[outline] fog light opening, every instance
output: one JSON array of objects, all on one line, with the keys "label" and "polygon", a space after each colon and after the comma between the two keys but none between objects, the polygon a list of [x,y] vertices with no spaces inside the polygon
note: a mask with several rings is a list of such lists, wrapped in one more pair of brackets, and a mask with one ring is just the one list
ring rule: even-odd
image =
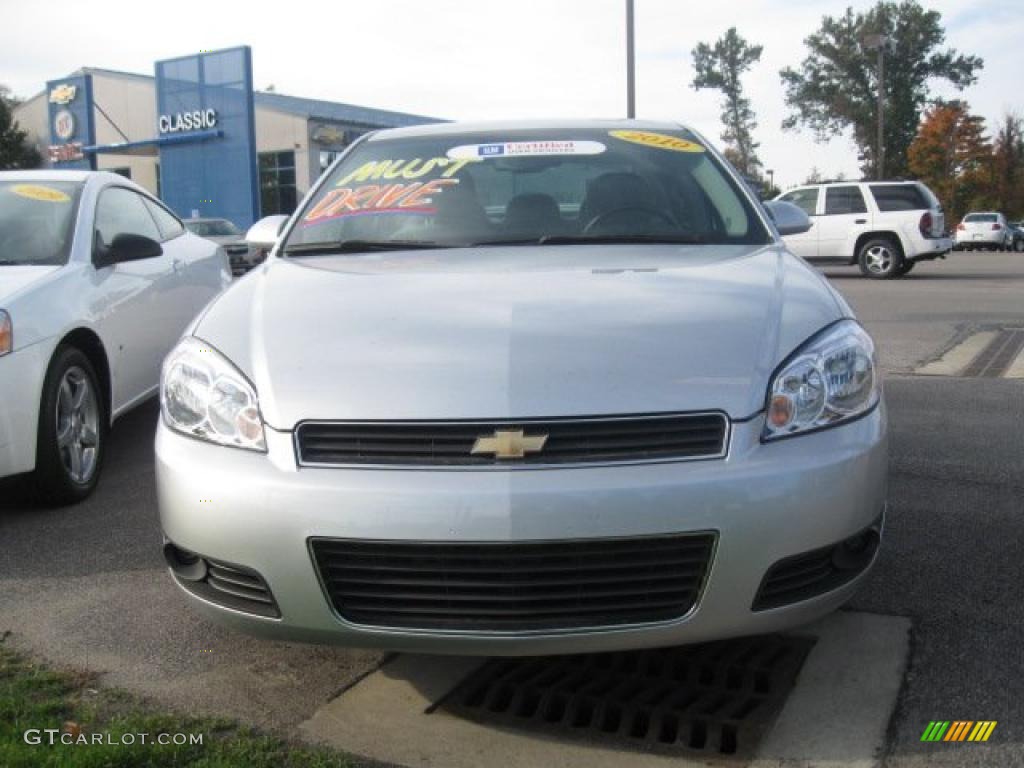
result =
[{"label": "fog light opening", "polygon": [[844,570],[862,570],[874,555],[879,543],[879,532],[872,527],[841,542],[832,551],[832,562],[837,569]]},{"label": "fog light opening", "polygon": [[168,541],[164,546],[163,551],[165,560],[172,571],[178,578],[189,581],[201,581],[207,575],[207,563],[196,554],[180,548]]}]

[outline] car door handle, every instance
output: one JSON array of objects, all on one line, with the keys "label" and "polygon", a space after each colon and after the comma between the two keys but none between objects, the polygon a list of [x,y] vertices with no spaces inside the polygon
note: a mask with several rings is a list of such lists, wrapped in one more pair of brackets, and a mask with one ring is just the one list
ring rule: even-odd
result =
[{"label": "car door handle", "polygon": [[868,220],[864,219],[856,219],[854,224],[866,224]]}]

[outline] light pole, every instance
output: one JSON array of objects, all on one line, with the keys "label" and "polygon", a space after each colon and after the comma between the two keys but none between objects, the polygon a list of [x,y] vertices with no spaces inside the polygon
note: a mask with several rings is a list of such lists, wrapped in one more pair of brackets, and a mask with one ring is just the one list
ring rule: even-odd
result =
[{"label": "light pole", "polygon": [[635,62],[634,39],[634,0],[626,0],[626,37],[627,99],[627,117],[631,119],[635,118]]},{"label": "light pole", "polygon": [[869,50],[877,50],[877,130],[876,163],[875,168],[877,181],[884,178],[885,149],[884,144],[884,58],[885,50],[891,41],[889,36],[882,34],[876,34],[865,37],[864,46]]},{"label": "light pole", "polygon": [[774,179],[774,169],[766,169],[766,173],[769,178],[769,190],[775,190]]}]

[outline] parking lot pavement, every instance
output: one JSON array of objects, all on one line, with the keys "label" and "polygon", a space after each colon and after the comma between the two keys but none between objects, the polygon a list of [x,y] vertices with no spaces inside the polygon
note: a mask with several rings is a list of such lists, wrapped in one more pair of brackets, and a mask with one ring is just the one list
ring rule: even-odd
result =
[{"label": "parking lot pavement", "polygon": [[[848,267],[825,270],[877,340],[886,381],[893,440],[887,531],[879,565],[851,606],[856,610],[909,617],[912,621],[911,657],[889,734],[884,763],[898,768],[937,765],[1024,765],[1024,661],[1020,638],[1024,576],[1024,380],[923,377],[912,373],[977,329],[1001,326],[1024,327],[1024,253],[956,253],[946,260],[919,265],[908,278],[892,281],[865,280]],[[114,429],[105,473],[96,496],[79,507],[41,511],[16,498],[10,482],[0,485],[0,636],[45,658],[106,672],[104,680],[179,707],[239,717],[255,724],[289,728],[310,717],[315,710],[379,663],[377,653],[259,641],[214,627],[192,613],[162,568],[152,472],[151,438],[158,411],[152,404],[125,418]],[[920,743],[920,735],[930,720],[995,720],[999,723],[987,744]]]},{"label": "parking lot pavement", "polygon": [[380,653],[263,641],[221,629],[196,615],[168,576],[162,556],[153,477],[152,439],[159,410],[152,402],[122,419],[112,431],[106,468],[95,496],[72,509],[37,510],[17,497],[19,489],[8,481],[0,486],[0,636],[10,632],[7,642],[57,663],[104,672],[103,682],[122,687],[184,711],[232,717],[269,728],[287,729],[311,715],[315,709],[379,663]]}]

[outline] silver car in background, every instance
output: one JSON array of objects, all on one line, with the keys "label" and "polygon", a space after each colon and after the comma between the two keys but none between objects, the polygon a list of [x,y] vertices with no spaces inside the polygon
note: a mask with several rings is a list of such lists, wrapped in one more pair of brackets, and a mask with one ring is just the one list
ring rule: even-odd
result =
[{"label": "silver car in background", "polygon": [[825,278],[787,251],[779,235],[807,229],[807,216],[785,202],[762,206],[703,137],[674,123],[591,121],[428,126],[381,131],[359,140],[327,171],[279,234],[279,219],[267,222],[266,241],[276,243],[268,262],[220,296],[192,326],[164,363],[156,444],[158,497],[171,577],[205,613],[239,628],[277,638],[425,652],[504,655],[576,652],[678,644],[783,629],[832,612],[853,594],[876,558],[883,526],[887,461],[886,416],[872,341]]},{"label": "silver car in background", "polygon": [[187,229],[194,234],[220,245],[228,256],[233,276],[237,277],[244,274],[263,260],[265,253],[259,254],[247,244],[244,233],[229,220],[221,218],[191,218],[183,221]]}]

